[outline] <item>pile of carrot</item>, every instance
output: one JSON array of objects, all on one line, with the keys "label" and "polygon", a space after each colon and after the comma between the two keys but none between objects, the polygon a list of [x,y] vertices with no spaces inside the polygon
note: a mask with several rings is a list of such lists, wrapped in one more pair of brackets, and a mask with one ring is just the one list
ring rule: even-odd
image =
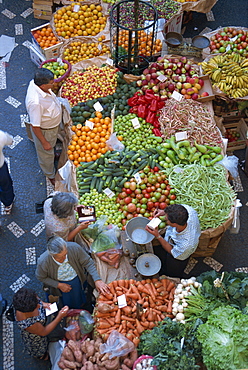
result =
[{"label": "pile of carrot", "polygon": [[[109,283],[110,293],[106,295],[99,295],[94,316],[96,323],[95,331],[106,341],[111,332],[115,330],[122,334],[132,341],[137,348],[140,340],[139,337],[144,330],[153,328],[166,317],[174,317],[172,314],[172,303],[174,298],[175,284],[169,279],[164,278],[162,279],[148,279],[140,281],[136,281],[132,279],[128,280],[120,280]],[[118,308],[117,297],[124,294],[126,295],[127,307]],[[137,302],[142,309],[141,313],[137,312]],[[105,306],[106,310],[101,309]]]}]

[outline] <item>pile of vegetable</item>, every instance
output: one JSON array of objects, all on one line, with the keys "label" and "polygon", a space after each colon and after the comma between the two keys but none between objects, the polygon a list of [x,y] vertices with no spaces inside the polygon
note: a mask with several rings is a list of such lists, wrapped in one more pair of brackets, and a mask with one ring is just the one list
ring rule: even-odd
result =
[{"label": "pile of vegetable", "polygon": [[165,102],[165,107],[161,110],[159,119],[160,129],[165,138],[168,139],[177,132],[187,131],[187,138],[193,146],[196,141],[199,144],[205,144],[215,146],[223,146],[221,134],[217,127],[215,122],[210,114],[208,109],[200,103],[192,100],[186,99],[181,100],[180,102],[174,99],[170,99]]},{"label": "pile of vegetable", "polygon": [[217,164],[214,166],[206,167],[198,164],[186,165],[183,168],[176,166],[172,169],[168,177],[169,184],[174,188],[177,198],[177,203],[182,204],[186,204],[192,207],[197,211],[202,231],[209,228],[216,228],[225,222],[229,217],[236,195],[230,185],[226,180],[226,169],[222,166]]},{"label": "pile of vegetable", "polygon": [[201,359],[201,346],[196,337],[196,331],[200,324],[202,323],[201,320],[197,320],[193,323],[187,323],[185,324],[174,321],[169,318],[165,318],[164,320],[151,330],[143,332],[140,338],[140,342],[138,349],[139,354],[148,353],[154,357],[152,364],[157,366],[159,370],[173,370],[177,369],[184,370],[199,369],[198,363]]},{"label": "pile of vegetable", "polygon": [[[110,293],[106,295],[99,294],[98,303],[95,312],[96,325],[95,332],[99,335],[106,341],[112,331],[116,330],[130,340],[137,346],[140,341],[139,337],[144,330],[153,328],[166,317],[172,317],[172,304],[175,288],[174,282],[164,278],[160,280],[157,279],[137,281],[132,279],[128,280],[120,280],[109,283]],[[118,308],[117,301],[117,296],[125,294],[127,305],[122,308]],[[102,307],[104,304],[110,306],[103,311]]]}]

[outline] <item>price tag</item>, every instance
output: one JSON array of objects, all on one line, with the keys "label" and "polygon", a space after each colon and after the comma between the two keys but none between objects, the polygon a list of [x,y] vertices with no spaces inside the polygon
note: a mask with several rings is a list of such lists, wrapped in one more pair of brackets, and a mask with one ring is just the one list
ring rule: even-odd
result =
[{"label": "price tag", "polygon": [[117,297],[118,305],[119,308],[122,308],[127,306],[126,298],[125,294],[123,294]]},{"label": "price tag", "polygon": [[95,111],[100,112],[104,109],[103,108],[101,104],[99,103],[101,102],[96,102],[93,106],[95,110]]},{"label": "price tag", "polygon": [[178,101],[181,101],[183,97],[184,96],[176,91],[173,91],[172,95],[170,96],[173,98]]},{"label": "price tag", "polygon": [[230,44],[228,44],[226,48],[226,52],[230,50],[231,48]]},{"label": "price tag", "polygon": [[181,340],[181,350],[183,348],[184,342],[184,337],[182,337]]},{"label": "price tag", "polygon": [[80,9],[80,5],[75,4],[73,8],[73,12],[78,12]]},{"label": "price tag", "polygon": [[64,64],[61,58],[57,58],[57,61],[61,67],[63,64]]},{"label": "price tag", "polygon": [[131,121],[133,125],[134,129],[136,129],[140,128],[140,123],[137,117],[131,120]]},{"label": "price tag", "polygon": [[113,192],[108,188],[107,188],[104,190],[102,191],[110,198],[111,198],[115,195],[114,192]]},{"label": "price tag", "polygon": [[101,44],[97,44],[99,45],[97,46],[99,51],[103,50],[102,49],[102,45]]},{"label": "price tag", "polygon": [[92,130],[94,126],[94,122],[92,122],[88,120],[86,120],[85,125],[86,126],[87,126]]},{"label": "price tag", "polygon": [[143,181],[142,180],[139,173],[135,173],[137,174],[134,174],[134,177],[137,183],[138,184],[139,184]]},{"label": "price tag", "polygon": [[187,138],[187,132],[185,131],[183,132],[179,132],[175,133],[175,137],[176,141],[186,140]]},{"label": "price tag", "polygon": [[230,41],[235,42],[238,37],[238,35],[234,36],[234,37],[230,39]]},{"label": "price tag", "polygon": [[113,66],[114,63],[112,59],[108,58],[107,57],[106,63],[110,65],[111,66]]},{"label": "price tag", "polygon": [[157,79],[162,82],[165,82],[163,81],[167,80],[167,76],[166,76],[162,74],[158,76]]}]

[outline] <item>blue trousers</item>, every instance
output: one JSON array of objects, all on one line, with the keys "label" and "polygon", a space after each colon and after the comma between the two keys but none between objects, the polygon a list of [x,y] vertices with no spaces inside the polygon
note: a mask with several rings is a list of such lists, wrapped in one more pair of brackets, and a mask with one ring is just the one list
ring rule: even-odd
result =
[{"label": "blue trousers", "polygon": [[[86,304],[86,297],[79,278],[76,276],[73,280],[69,281],[60,281],[61,283],[65,283],[71,285],[72,288],[70,292],[66,293],[62,292],[62,297],[63,305],[68,305],[70,309],[80,309],[85,302]],[[85,285],[84,283],[84,287],[85,289]]]},{"label": "blue trousers", "polygon": [[6,162],[5,161],[3,165],[0,169],[0,200],[6,207],[11,205],[14,199],[15,194],[14,196],[13,183],[11,177],[9,173],[8,167]]}]

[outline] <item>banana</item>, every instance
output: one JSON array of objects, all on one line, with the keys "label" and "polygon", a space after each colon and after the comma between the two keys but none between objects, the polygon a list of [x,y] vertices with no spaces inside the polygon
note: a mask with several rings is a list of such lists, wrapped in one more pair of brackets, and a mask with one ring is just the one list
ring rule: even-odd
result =
[{"label": "banana", "polygon": [[243,69],[243,67],[248,67],[248,59],[246,59],[240,63],[240,65]]}]

